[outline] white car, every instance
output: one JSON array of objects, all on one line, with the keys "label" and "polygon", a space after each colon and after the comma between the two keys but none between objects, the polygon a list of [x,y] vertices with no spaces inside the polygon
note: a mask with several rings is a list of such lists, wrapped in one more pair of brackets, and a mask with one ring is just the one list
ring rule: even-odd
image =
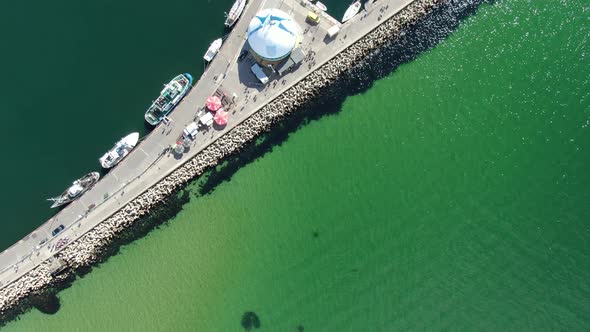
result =
[{"label": "white car", "polygon": [[194,140],[197,134],[198,128],[197,124],[195,122],[191,122],[183,131],[183,136],[188,139],[193,140]]},{"label": "white car", "polygon": [[255,75],[259,81],[263,84],[264,84],[268,83],[269,79],[268,78],[261,67],[256,63],[253,66],[252,64],[251,70]]}]

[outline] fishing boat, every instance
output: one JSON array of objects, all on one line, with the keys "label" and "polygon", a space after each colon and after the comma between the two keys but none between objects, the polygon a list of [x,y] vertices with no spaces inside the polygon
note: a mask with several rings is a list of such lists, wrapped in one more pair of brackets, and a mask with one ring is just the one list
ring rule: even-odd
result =
[{"label": "fishing boat", "polygon": [[236,0],[232,6],[229,13],[227,14],[226,15],[225,25],[227,28],[231,28],[237,21],[241,15],[244,9],[246,4],[246,0]]},{"label": "fishing boat", "polygon": [[356,15],[357,15],[360,10],[361,6],[361,2],[359,1],[355,1],[349,6],[345,13],[343,17],[342,22],[343,23],[349,20]]},{"label": "fishing boat", "polygon": [[180,101],[191,87],[193,78],[190,74],[186,73],[177,76],[164,86],[163,90],[160,92],[160,96],[155,100],[145,113],[145,120],[151,125],[156,125],[162,121],[174,108]]},{"label": "fishing boat", "polygon": [[322,2],[318,1],[315,4],[316,7],[322,11],[327,11],[327,7]]},{"label": "fishing boat", "polygon": [[98,182],[100,175],[98,172],[91,172],[73,182],[71,186],[67,189],[59,196],[52,198],[47,199],[53,202],[50,208],[54,208],[71,202],[80,196]]},{"label": "fishing boat", "polygon": [[203,57],[205,61],[210,62],[215,56],[219,51],[221,47],[223,42],[222,38],[219,38],[212,42],[212,43]]},{"label": "fishing boat", "polygon": [[102,156],[99,160],[102,167],[107,169],[112,167],[119,163],[124,157],[128,155],[131,150],[135,147],[139,139],[139,133],[135,132],[128,135],[124,137],[116,143],[114,147]]}]

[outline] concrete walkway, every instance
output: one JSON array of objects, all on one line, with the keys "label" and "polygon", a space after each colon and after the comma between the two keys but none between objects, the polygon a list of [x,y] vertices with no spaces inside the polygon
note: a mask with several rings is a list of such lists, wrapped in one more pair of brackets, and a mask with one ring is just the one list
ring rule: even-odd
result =
[{"label": "concrete walkway", "polygon": [[[68,243],[77,239],[149,188],[158,182],[221,136],[240,123],[326,62],[412,2],[414,0],[379,0],[367,3],[365,10],[342,26],[339,35],[333,40],[325,39],[327,29],[334,25],[335,20],[324,15],[319,25],[311,25],[305,22],[305,17],[310,7],[304,7],[299,0],[267,0],[263,1],[249,1],[244,13],[224,43],[219,53],[186,97],[169,117],[172,121],[158,126],[118,165],[85,194],[27,236],[0,254],[0,289],[16,280],[42,262],[50,258]],[[301,46],[304,52],[310,55],[298,69],[281,77],[270,77],[271,81],[264,87],[258,84],[249,67],[252,60],[248,58],[238,61],[238,56],[244,47],[248,24],[255,14],[263,8],[278,8],[292,15],[304,32]],[[222,90],[231,97],[234,93],[238,96],[229,109],[230,117],[228,125],[220,129],[212,128],[201,130],[188,151],[179,156],[167,152],[167,148],[177,141],[186,125],[193,121],[208,97],[218,89]],[[55,236],[50,233],[60,224],[66,228]],[[171,78],[178,73],[171,73]]]}]

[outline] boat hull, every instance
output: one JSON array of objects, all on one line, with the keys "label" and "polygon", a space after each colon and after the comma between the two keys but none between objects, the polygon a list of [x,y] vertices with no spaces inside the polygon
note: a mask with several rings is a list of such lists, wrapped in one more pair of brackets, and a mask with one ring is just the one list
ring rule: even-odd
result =
[{"label": "boat hull", "polygon": [[205,61],[210,62],[216,56],[219,51],[221,47],[223,42],[222,38],[218,38],[211,44],[203,58]]},{"label": "boat hull", "polygon": [[59,196],[48,200],[53,201],[51,208],[55,208],[72,202],[80,197],[97,183],[100,178],[100,174],[97,172],[92,172],[87,174],[81,178],[75,181],[72,186],[78,186],[82,187],[82,190],[74,195],[70,195],[70,189],[73,187],[69,187]]},{"label": "boat hull", "polygon": [[135,132],[130,134],[126,136],[116,143],[114,147],[102,156],[99,160],[100,163],[103,168],[108,169],[113,167],[123,160],[131,151],[136,145],[139,139],[139,133]]},{"label": "boat hull", "polygon": [[168,101],[164,101],[164,103],[161,107],[162,109],[158,108],[161,106],[156,107],[156,105],[162,97],[162,92],[158,98],[150,107],[146,112],[144,116],[145,120],[151,125],[154,126],[160,123],[166,116],[170,114],[186,94],[192,85],[193,79],[189,73],[185,73],[177,76],[165,86],[168,86],[175,82],[180,82],[186,80],[187,83],[183,86],[181,90],[172,100]]},{"label": "boat hull", "polygon": [[327,11],[327,7],[321,2],[319,1],[318,0],[315,4],[316,7],[322,11]]},{"label": "boat hull", "polygon": [[232,6],[232,7],[224,23],[224,25],[228,28],[230,28],[237,22],[241,15],[245,7],[247,1],[245,0],[236,0]]},{"label": "boat hull", "polygon": [[355,16],[357,15],[360,10],[361,6],[361,2],[359,1],[355,1],[354,3],[350,5],[348,9],[346,11],[342,19],[342,23],[343,23],[349,20]]}]

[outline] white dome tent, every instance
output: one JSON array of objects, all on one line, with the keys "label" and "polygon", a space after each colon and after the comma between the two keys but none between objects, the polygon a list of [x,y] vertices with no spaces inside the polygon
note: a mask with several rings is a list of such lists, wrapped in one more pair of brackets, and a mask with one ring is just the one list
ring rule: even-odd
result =
[{"label": "white dome tent", "polygon": [[296,46],[299,41],[300,35],[300,29],[296,22],[286,13],[278,9],[265,9],[258,13],[251,21],[248,28],[248,43],[255,56],[270,62],[278,61],[287,57]]}]

